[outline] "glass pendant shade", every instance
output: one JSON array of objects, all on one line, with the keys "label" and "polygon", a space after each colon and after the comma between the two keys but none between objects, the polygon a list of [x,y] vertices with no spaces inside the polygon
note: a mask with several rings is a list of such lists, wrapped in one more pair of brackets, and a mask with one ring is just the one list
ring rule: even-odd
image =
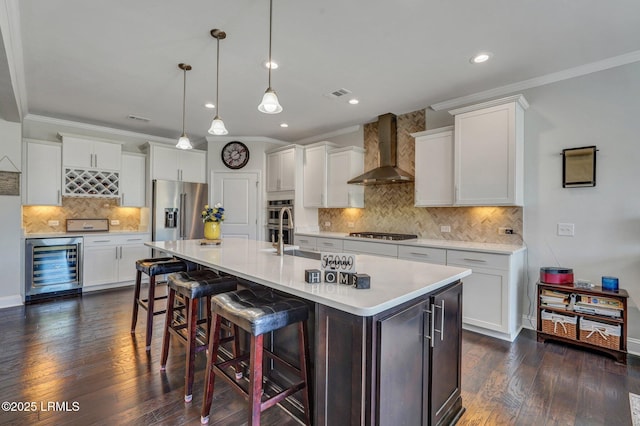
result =
[{"label": "glass pendant shade", "polygon": [[217,115],[216,115],[213,120],[210,128],[207,132],[213,135],[224,135],[228,134],[228,132],[221,118]]},{"label": "glass pendant shade", "polygon": [[279,103],[278,98],[275,92],[270,87],[266,90],[258,109],[259,111],[264,113],[271,114],[275,114],[280,113],[283,109]]},{"label": "glass pendant shade", "polygon": [[177,148],[186,150],[194,148],[186,134],[185,127],[186,103],[186,73],[193,68],[189,65],[181,62],[178,66],[183,72],[183,94],[182,117],[182,134],[178,141],[176,145]]},{"label": "glass pendant shade", "polygon": [[189,139],[186,135],[187,134],[183,134],[178,140],[176,147],[180,149],[189,150],[187,149],[192,149],[193,147]]}]

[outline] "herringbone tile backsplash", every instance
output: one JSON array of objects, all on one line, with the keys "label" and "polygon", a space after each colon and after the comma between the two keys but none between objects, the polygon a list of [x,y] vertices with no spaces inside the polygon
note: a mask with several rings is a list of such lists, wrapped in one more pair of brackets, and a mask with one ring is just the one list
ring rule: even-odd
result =
[{"label": "herringbone tile backsplash", "polygon": [[[427,208],[414,206],[414,183],[405,183],[401,184],[365,186],[365,209],[319,209],[318,217],[320,229],[324,231],[342,232],[369,231],[416,234],[421,238],[513,244],[522,244],[523,215],[521,207],[439,207]],[[425,120],[424,109],[398,116],[398,166],[413,174],[415,169],[415,147],[414,138],[409,134],[425,130]],[[377,123],[368,123],[364,127],[365,171],[378,166],[377,143]],[[497,229],[501,227],[508,227],[514,230],[514,235],[499,235]],[[441,232],[441,226],[451,226],[451,232]],[[331,226],[324,226],[326,222],[330,222]]]},{"label": "herringbone tile backsplash", "polygon": [[[141,231],[141,209],[132,207],[118,207],[116,199],[96,198],[81,198],[63,197],[61,206],[23,206],[23,227],[25,233],[35,233],[66,232],[66,219],[106,218],[111,220],[116,219],[120,221],[120,225],[110,226],[110,230]],[[59,226],[48,226],[48,220],[58,220]]]}]

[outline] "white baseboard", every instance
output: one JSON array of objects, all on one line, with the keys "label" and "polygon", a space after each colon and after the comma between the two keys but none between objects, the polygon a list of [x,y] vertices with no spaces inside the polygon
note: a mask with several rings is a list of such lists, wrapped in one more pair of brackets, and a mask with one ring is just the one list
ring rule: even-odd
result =
[{"label": "white baseboard", "polygon": [[13,295],[11,296],[0,297],[0,309],[10,307],[19,306],[23,305],[22,295]]},{"label": "white baseboard", "polygon": [[511,333],[506,333],[495,331],[481,327],[469,324],[463,323],[462,327],[463,329],[471,331],[488,336],[509,342],[513,342],[517,337],[522,329],[522,327],[518,327],[517,330]]}]

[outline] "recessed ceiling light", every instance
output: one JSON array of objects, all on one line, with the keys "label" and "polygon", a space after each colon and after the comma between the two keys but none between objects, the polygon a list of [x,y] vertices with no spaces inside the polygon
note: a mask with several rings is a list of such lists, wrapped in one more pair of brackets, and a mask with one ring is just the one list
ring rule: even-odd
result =
[{"label": "recessed ceiling light", "polygon": [[359,100],[354,98],[353,98],[348,101],[349,103],[350,104],[355,105],[359,103]]},{"label": "recessed ceiling light", "polygon": [[285,128],[289,127],[287,123],[282,123],[281,122],[280,127]]},{"label": "recessed ceiling light", "polygon": [[489,52],[480,52],[472,57],[470,60],[471,63],[476,64],[483,63],[489,60],[492,56],[493,55]]},{"label": "recessed ceiling light", "polygon": [[278,68],[278,64],[274,61],[272,60],[270,63],[267,59],[267,61],[265,61],[263,65],[264,65],[265,68],[277,69]]},{"label": "recessed ceiling light", "polygon": [[215,105],[212,103],[206,103],[204,106],[207,108],[211,109],[215,108]]}]

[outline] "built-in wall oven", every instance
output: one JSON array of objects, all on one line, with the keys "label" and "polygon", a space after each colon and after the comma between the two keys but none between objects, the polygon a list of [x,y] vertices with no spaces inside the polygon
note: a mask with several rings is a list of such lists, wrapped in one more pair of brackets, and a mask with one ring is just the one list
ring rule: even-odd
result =
[{"label": "built-in wall oven", "polygon": [[61,237],[59,238],[30,238],[25,240],[25,303],[56,296],[82,293],[82,271],[83,237]]},{"label": "built-in wall oven", "polygon": [[[294,208],[294,200],[288,199],[286,200],[272,200],[268,201],[267,210],[267,234],[266,232],[267,241],[274,242],[278,242],[279,222],[279,216],[280,212],[283,207],[289,207],[292,213]],[[289,212],[288,211],[284,213],[283,228],[283,236],[284,244],[293,244],[294,236],[294,228],[289,226],[290,222],[288,219]],[[291,215],[291,223],[295,223],[293,220],[293,213]]]}]

